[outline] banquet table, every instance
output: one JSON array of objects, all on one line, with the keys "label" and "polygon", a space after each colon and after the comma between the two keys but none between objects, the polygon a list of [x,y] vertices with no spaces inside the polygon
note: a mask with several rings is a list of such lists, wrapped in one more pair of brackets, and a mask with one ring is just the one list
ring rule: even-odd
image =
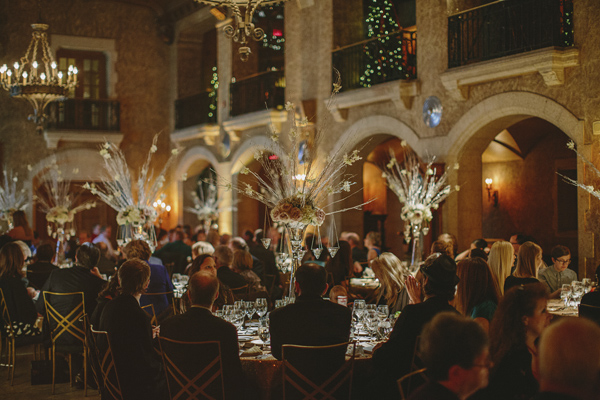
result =
[{"label": "banquet table", "polygon": [[578,317],[579,313],[577,307],[565,306],[564,300],[558,299],[551,299],[553,300],[548,300],[547,307],[548,312],[554,316],[563,317],[567,316],[570,317]]},{"label": "banquet table", "polygon": [[[252,327],[248,330],[242,331],[239,336],[240,340],[240,356],[242,367],[247,379],[248,384],[252,393],[248,395],[249,399],[271,400],[283,398],[282,389],[283,362],[274,358],[271,354],[267,343],[267,348],[259,353],[253,354],[259,347],[263,347],[263,342],[256,336],[254,336]],[[374,344],[362,338],[357,343],[354,365],[354,375],[352,388],[353,398],[361,398],[360,393],[364,393],[366,381],[359,378],[370,376],[372,371],[371,356],[370,352],[374,346]],[[347,355],[347,359],[351,358]]]},{"label": "banquet table", "polygon": [[353,278],[348,281],[348,289],[350,296],[352,300],[357,299],[363,299],[367,302],[370,303],[375,301],[375,297],[377,290],[380,286],[380,282],[374,278]]}]

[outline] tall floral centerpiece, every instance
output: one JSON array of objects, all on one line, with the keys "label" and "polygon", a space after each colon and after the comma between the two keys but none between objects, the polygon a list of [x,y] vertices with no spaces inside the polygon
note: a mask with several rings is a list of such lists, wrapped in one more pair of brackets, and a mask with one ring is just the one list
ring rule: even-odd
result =
[{"label": "tall floral centerpiece", "polygon": [[3,170],[3,177],[0,183],[0,220],[4,229],[8,232],[12,227],[12,214],[16,211],[25,209],[28,204],[26,194],[26,190],[19,183],[18,175],[5,167]]},{"label": "tall floral centerpiece", "polygon": [[207,234],[212,225],[218,220],[220,213],[225,210],[221,206],[222,199],[218,195],[218,190],[217,183],[213,180],[207,180],[206,185],[207,191],[204,190],[204,186],[202,181],[198,181],[198,192],[194,191],[191,192],[191,196],[194,203],[194,207],[186,207],[185,210],[192,213],[196,214],[197,218],[203,225],[205,231]]},{"label": "tall floral centerpiece", "polygon": [[[241,182],[234,185],[221,178],[224,187],[235,190],[244,195],[265,204],[269,210],[273,223],[285,224],[292,257],[292,267],[290,283],[290,296],[294,294],[294,271],[300,264],[305,252],[302,248],[302,243],[307,226],[312,225],[318,228],[322,225],[327,215],[341,212],[351,209],[361,209],[363,204],[341,210],[324,211],[330,204],[330,195],[345,192],[349,194],[336,202],[342,201],[351,195],[352,177],[344,173],[346,168],[361,159],[357,150],[352,151],[342,148],[327,156],[318,153],[324,150],[320,146],[327,131],[327,126],[316,130],[306,129],[308,125],[308,118],[300,119],[296,117],[294,104],[287,102],[284,109],[288,112],[289,131],[283,136],[270,124],[271,147],[263,150],[257,150],[254,154],[254,160],[258,161],[264,170],[264,177],[244,166],[239,173],[248,176],[258,184],[257,190],[249,182]],[[341,88],[339,75],[327,107],[331,107],[334,96]],[[266,241],[262,243],[267,248],[270,244]],[[300,148],[304,156],[299,157]]]},{"label": "tall floral centerpiece", "polygon": [[105,167],[102,178],[100,183],[87,183],[83,186],[119,213],[116,218],[119,225],[117,242],[120,246],[134,239],[146,240],[153,250],[156,245],[156,236],[153,224],[158,216],[153,204],[165,182],[165,175],[169,167],[178,155],[178,149],[173,149],[168,160],[157,175],[150,167],[153,155],[158,149],[157,144],[158,134],[153,137],[153,142],[145,162],[140,170],[136,181],[132,180],[129,168],[123,153],[115,144],[107,142],[102,145],[99,152],[103,158]]},{"label": "tall floral centerpiece", "polygon": [[[96,206],[95,201],[89,201],[79,202],[79,193],[72,193],[71,180],[65,177],[54,159],[44,170],[45,170],[43,183],[36,195],[36,200],[40,202],[41,208],[46,215],[48,235],[57,240],[56,253],[56,262],[60,263],[64,254],[64,246],[66,241],[76,235],[76,228],[74,218],[77,213],[84,210],[88,210]],[[73,173],[79,173],[76,168]]]},{"label": "tall floral centerpiece", "polygon": [[[413,247],[411,265],[414,267],[420,263],[421,259],[420,243],[423,236],[428,234],[431,221],[433,217],[432,210],[437,210],[441,202],[452,192],[452,188],[447,183],[447,169],[440,177],[436,177],[436,170],[433,166],[434,158],[422,169],[415,153],[406,149],[404,162],[399,164],[393,152],[390,148],[390,160],[383,169],[382,175],[387,181],[388,186],[396,195],[402,204],[401,219],[405,222],[404,231],[405,240],[407,244],[413,237]],[[402,141],[402,147],[407,148],[406,142]],[[460,190],[460,186],[455,186],[454,191]],[[458,163],[453,168],[458,169]]]}]

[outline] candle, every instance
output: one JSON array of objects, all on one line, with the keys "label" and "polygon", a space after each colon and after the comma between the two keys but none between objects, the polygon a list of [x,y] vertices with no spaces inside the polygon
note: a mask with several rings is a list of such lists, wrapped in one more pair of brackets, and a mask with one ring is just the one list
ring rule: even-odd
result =
[{"label": "candle", "polygon": [[63,74],[64,73],[60,72],[58,74],[59,81],[59,85],[62,85],[62,82]]},{"label": "candle", "polygon": [[37,61],[33,61],[32,65],[33,67],[32,73],[32,77],[36,77],[37,75],[37,71],[38,65]]},{"label": "candle", "polygon": [[11,83],[11,79],[12,71],[10,70],[7,71],[8,79],[8,84],[10,87]]},{"label": "candle", "polygon": [[24,71],[22,75],[23,79],[23,84],[26,84],[27,83],[27,79],[28,75],[26,71]]}]

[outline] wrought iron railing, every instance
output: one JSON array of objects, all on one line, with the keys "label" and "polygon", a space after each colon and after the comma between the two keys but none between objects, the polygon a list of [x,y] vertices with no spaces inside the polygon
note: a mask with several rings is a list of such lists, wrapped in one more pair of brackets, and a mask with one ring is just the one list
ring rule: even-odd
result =
[{"label": "wrought iron railing", "polygon": [[553,46],[562,47],[573,46],[573,0],[501,0],[487,5],[453,15],[448,18],[448,64],[449,68]]},{"label": "wrought iron railing", "polygon": [[284,105],[285,99],[285,74],[281,69],[276,71],[269,71],[262,73],[231,83],[230,88],[230,92],[231,116],[235,116],[267,109],[275,109],[280,108]]},{"label": "wrought iron railing", "polygon": [[213,95],[214,92],[205,92],[176,100],[175,103],[175,107],[176,129],[180,129],[197,125],[217,123],[217,111],[216,96]]},{"label": "wrought iron railing", "polygon": [[85,99],[68,99],[64,101],[50,103],[48,107],[48,128],[53,129],[107,131],[120,132],[120,102],[111,100]]},{"label": "wrought iron railing", "polygon": [[390,34],[362,41],[351,45],[336,49],[332,51],[332,66],[340,72],[342,81],[342,91],[366,87],[376,84],[397,80],[409,80],[417,78],[416,57],[417,31],[399,31]]}]

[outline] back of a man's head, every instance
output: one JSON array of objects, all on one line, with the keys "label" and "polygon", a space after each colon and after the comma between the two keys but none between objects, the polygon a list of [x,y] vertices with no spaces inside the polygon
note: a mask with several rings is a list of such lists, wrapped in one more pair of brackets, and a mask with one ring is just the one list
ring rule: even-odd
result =
[{"label": "back of a man's head", "polygon": [[238,250],[248,250],[248,246],[245,240],[241,237],[233,237],[229,243],[233,251]]},{"label": "back of a man's head", "polygon": [[146,261],[136,258],[132,258],[123,263],[118,270],[119,290],[121,294],[135,295],[143,292],[146,286],[146,284],[149,280],[151,271],[149,266]]},{"label": "back of a man's head", "polygon": [[85,268],[90,269],[94,268],[98,263],[100,256],[100,250],[91,243],[87,242],[82,244],[76,251],[76,256],[77,264]]},{"label": "back of a man's head", "polygon": [[421,334],[420,345],[421,357],[427,369],[428,376],[435,381],[444,381],[448,379],[450,368],[456,365],[466,369],[473,367],[475,361],[488,347],[488,339],[487,335],[480,325],[473,320],[451,312],[445,312],[437,315],[425,326]]},{"label": "back of a man's head", "polygon": [[138,258],[146,261],[151,257],[152,252],[149,246],[146,241],[140,240],[132,240],[124,247],[123,251],[127,259]]},{"label": "back of a man's head", "polygon": [[107,256],[108,252],[108,247],[105,242],[100,241],[93,244],[99,249],[101,255],[105,257]]},{"label": "back of a man's head", "polygon": [[324,268],[316,264],[308,263],[300,266],[295,273],[295,278],[300,288],[302,296],[320,297],[326,289],[326,272]]},{"label": "back of a man's head", "polygon": [[192,275],[188,284],[188,291],[191,303],[197,305],[209,308],[211,307],[215,299],[219,289],[219,281],[216,276],[207,271],[200,271]]},{"label": "back of a man's head", "polygon": [[581,318],[563,318],[547,327],[542,334],[539,346],[539,370],[541,390],[568,394],[582,399],[589,395],[593,397],[594,391],[598,389],[596,385],[600,384],[600,327],[592,321]]},{"label": "back of a man's head", "polygon": [[50,262],[52,259],[55,253],[54,252],[54,247],[51,243],[47,242],[42,242],[36,250],[36,256],[39,261],[46,262]]},{"label": "back of a man's head", "polygon": [[221,246],[217,246],[213,255],[216,261],[218,267],[227,266],[231,266],[233,259],[233,251],[229,247],[224,245],[219,245]]}]

